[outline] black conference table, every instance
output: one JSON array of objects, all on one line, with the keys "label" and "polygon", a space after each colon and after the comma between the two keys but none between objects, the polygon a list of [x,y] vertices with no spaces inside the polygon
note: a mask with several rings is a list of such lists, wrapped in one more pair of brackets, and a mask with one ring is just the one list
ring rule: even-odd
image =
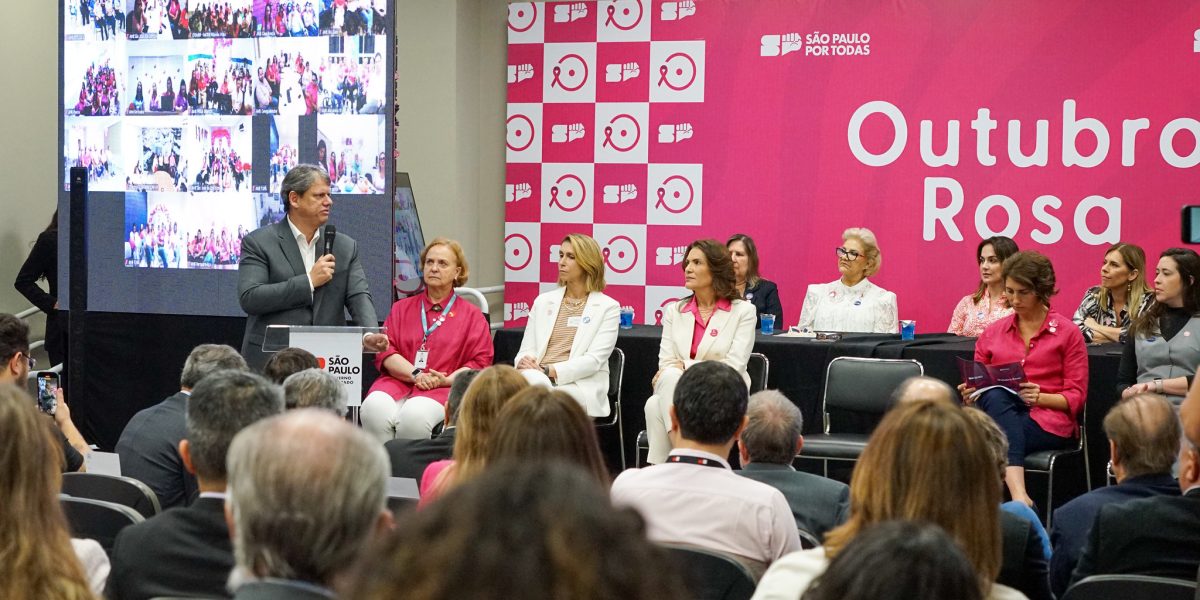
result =
[{"label": "black conference table", "polygon": [[[916,359],[922,363],[926,374],[955,386],[961,382],[956,358],[973,358],[975,339],[941,333],[917,335],[915,340],[904,341],[896,334],[847,334],[835,342],[784,336],[757,336],[754,351],[765,355],[769,362],[768,388],[780,390],[799,407],[804,416],[804,433],[819,432],[822,426],[821,407],[826,366],[837,356]],[[644,404],[652,392],[650,382],[657,369],[657,356],[662,327],[640,325],[620,331],[617,345],[626,355],[622,395],[623,441],[630,464],[635,453],[636,434],[645,428]],[[1087,403],[1087,437],[1093,487],[1103,485],[1108,453],[1107,439],[1100,425],[1104,415],[1117,399],[1115,388],[1121,349],[1119,344],[1089,345],[1089,385]],[[524,328],[503,328],[494,335],[495,362],[511,364],[519,348]],[[601,433],[601,441],[612,464],[617,442],[615,435]]]}]

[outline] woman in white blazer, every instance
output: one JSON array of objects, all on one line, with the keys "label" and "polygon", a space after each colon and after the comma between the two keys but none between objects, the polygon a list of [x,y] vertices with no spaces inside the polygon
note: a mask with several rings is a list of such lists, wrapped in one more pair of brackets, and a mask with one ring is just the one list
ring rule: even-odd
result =
[{"label": "woman in white blazer", "polygon": [[605,417],[611,413],[608,402],[609,380],[608,361],[617,341],[620,308],[618,302],[601,292],[605,287],[604,261],[598,244],[593,238],[582,234],[569,234],[561,243],[559,265],[559,288],[537,296],[530,312],[520,348],[514,360],[515,366],[531,384],[560,389],[579,401],[590,417]]},{"label": "woman in white blazer", "polygon": [[662,320],[663,329],[659,353],[659,369],[652,383],[655,393],[648,399],[645,409],[649,446],[648,463],[660,463],[666,460],[672,446],[669,434],[675,387],[684,370],[702,361],[713,360],[723,362],[739,372],[749,388],[747,364],[754,345],[757,314],[754,305],[740,298],[736,288],[736,276],[731,256],[726,247],[717,240],[697,240],[688,246],[683,267],[686,287],[692,295],[666,307]]}]

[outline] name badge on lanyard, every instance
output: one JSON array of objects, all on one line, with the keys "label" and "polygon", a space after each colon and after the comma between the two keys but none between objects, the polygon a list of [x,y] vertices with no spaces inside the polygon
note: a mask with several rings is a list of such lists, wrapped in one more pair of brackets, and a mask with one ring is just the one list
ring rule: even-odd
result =
[{"label": "name badge on lanyard", "polygon": [[421,315],[423,335],[422,343],[414,358],[413,364],[416,369],[423,369],[427,368],[428,360],[428,352],[426,344],[430,336],[442,325],[457,299],[457,294],[452,294],[450,300],[432,326],[429,325],[424,300],[421,300]]},{"label": "name badge on lanyard", "polygon": [[575,317],[569,317],[567,320],[567,327],[577,328],[581,323],[582,318],[577,316]]},{"label": "name badge on lanyard", "polygon": [[417,351],[413,363],[414,368],[425,370],[427,368],[428,362],[428,351],[423,348]]}]

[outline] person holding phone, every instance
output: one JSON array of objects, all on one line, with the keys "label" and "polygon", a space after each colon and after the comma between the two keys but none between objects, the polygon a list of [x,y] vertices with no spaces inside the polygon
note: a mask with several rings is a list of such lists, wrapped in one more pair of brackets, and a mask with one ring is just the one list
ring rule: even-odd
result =
[{"label": "person holding phone", "polygon": [[1009,257],[1002,266],[1006,298],[1014,313],[990,325],[977,340],[974,360],[986,365],[1021,364],[1026,377],[1018,394],[1003,388],[991,388],[976,396],[976,390],[964,383],[957,387],[965,403],[986,411],[1000,426],[1009,441],[1008,464],[1005,470],[1005,481],[1012,499],[1032,506],[1033,502],[1025,489],[1025,456],[1038,451],[1067,448],[1075,443],[1078,416],[1086,399],[1088,376],[1088,354],[1082,334],[1070,319],[1051,308],[1050,299],[1057,291],[1054,270],[1048,258],[1038,252],[1024,251]]},{"label": "person holding phone", "polygon": [[1125,344],[1118,372],[1118,391],[1123,399],[1146,392],[1164,395],[1178,407],[1192,383],[1197,366],[1200,362],[1200,287],[1197,280],[1200,276],[1200,256],[1191,249],[1171,248],[1162,252],[1156,268],[1154,283],[1154,304],[1142,313],[1130,328],[1130,340]]}]

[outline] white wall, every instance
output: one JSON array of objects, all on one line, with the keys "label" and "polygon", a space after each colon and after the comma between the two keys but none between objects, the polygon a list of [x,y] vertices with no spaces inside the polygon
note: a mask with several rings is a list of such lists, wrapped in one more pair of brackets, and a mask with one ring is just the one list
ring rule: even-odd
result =
[{"label": "white wall", "polygon": [[[506,3],[500,0],[397,0],[395,6],[398,35],[399,105],[399,170],[411,173],[426,236],[454,237],[464,244],[472,270],[471,286],[498,285],[503,279],[502,249],[503,221],[505,61]],[[60,0],[39,0],[35,2],[5,2],[5,18],[0,20],[0,55],[7,57],[0,76],[0,160],[6,184],[0,203],[0,312],[16,312],[29,306],[11,284],[32,243],[55,209],[58,159],[58,25]]]}]

